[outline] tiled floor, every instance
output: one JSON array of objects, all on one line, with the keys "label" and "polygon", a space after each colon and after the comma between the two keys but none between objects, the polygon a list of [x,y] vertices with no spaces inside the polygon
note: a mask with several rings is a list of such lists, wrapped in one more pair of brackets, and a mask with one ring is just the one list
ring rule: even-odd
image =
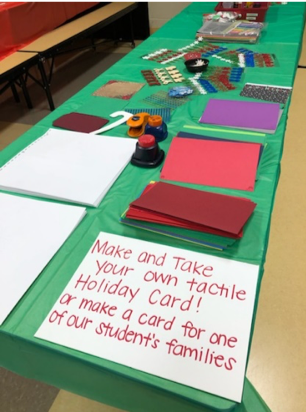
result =
[{"label": "tiled floor", "polygon": [[58,389],[41,383],[18,376],[0,367],[0,412],[48,412],[59,391]]},{"label": "tiled floor", "polygon": [[108,406],[102,404],[70,393],[62,390],[60,391],[53,404],[49,412],[124,412],[121,410]]},{"label": "tiled floor", "polygon": [[257,315],[248,368],[247,376],[273,412],[306,412],[306,394],[305,390],[306,380],[306,334],[304,325],[306,324],[306,283],[305,279],[306,269],[305,249],[306,239],[305,228],[306,224],[305,211],[306,206],[305,185],[306,168],[305,159],[306,148],[305,129],[305,117],[306,69],[298,69],[288,118],[283,156],[281,166],[281,173],[273,213],[269,244]]},{"label": "tiled floor", "polygon": [[[306,85],[306,69],[298,69],[287,127],[282,167],[282,171],[273,214],[270,241],[261,292],[247,375],[250,380],[273,412],[306,412],[306,398],[305,393],[306,377],[305,366],[306,362],[305,329],[306,320],[305,289],[305,221],[306,199],[304,187],[306,142],[304,125]],[[114,412],[117,410],[83,398],[45,385],[19,377],[0,368],[0,412]],[[120,58],[123,54],[90,53],[79,58],[80,62],[73,64],[73,70],[68,66],[56,74],[52,87],[56,104],[60,104]],[[47,103],[41,90],[32,89],[31,93],[35,107],[31,112],[23,104],[17,105],[12,99],[5,104],[0,104],[0,143],[6,144],[44,116],[49,113]],[[303,52],[300,63],[305,65],[306,56]]]},{"label": "tiled floor", "polygon": [[[16,139],[33,126],[31,125],[23,124],[19,123],[15,123],[3,122],[0,119],[0,151],[14,140]],[[0,106],[0,111],[1,109],[1,104]]]}]

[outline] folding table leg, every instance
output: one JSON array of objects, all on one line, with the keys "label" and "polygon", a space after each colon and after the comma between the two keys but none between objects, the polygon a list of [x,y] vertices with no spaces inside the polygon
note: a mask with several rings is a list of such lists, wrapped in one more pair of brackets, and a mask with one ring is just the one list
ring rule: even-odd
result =
[{"label": "folding table leg", "polygon": [[20,84],[21,87],[28,107],[30,109],[34,108],[33,107],[32,102],[29,95],[23,75],[22,74],[19,78]]},{"label": "folding table leg", "polygon": [[55,108],[51,92],[50,87],[45,70],[41,59],[39,60],[38,61],[38,67],[41,75],[43,86],[44,89],[47,97],[50,108],[50,109],[52,112]]},{"label": "folding table leg", "polygon": [[10,86],[11,86],[11,89],[15,100],[18,104],[20,101],[19,95],[18,93],[14,82],[12,82]]},{"label": "folding table leg", "polygon": [[134,34],[133,25],[133,18],[131,13],[129,14],[130,24],[131,40],[131,47],[134,48],[135,48]]}]

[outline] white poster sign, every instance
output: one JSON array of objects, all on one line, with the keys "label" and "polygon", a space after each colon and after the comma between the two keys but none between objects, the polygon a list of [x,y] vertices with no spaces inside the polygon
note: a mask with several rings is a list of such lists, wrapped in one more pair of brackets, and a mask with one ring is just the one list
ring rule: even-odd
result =
[{"label": "white poster sign", "polygon": [[105,233],[100,233],[90,250],[36,334],[37,337],[103,358],[235,401],[241,402],[259,266],[248,264]]}]

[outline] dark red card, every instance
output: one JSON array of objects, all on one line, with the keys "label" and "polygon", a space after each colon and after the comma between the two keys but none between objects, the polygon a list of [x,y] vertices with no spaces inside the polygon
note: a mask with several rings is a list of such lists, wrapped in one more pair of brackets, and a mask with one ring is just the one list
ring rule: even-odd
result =
[{"label": "dark red card", "polygon": [[108,120],[100,117],[81,113],[71,112],[73,113],[66,114],[57,119],[53,122],[53,126],[69,130],[78,132],[89,133],[99,129],[109,122]]},{"label": "dark red card", "polygon": [[130,206],[126,214],[126,218],[147,222],[154,223],[171,226],[178,227],[185,229],[194,230],[200,232],[226,237],[237,239],[241,238],[243,234],[242,229],[237,235],[231,233],[216,229],[203,225],[196,224],[192,222],[186,221],[159,213],[137,208]]},{"label": "dark red card", "polygon": [[203,225],[239,236],[242,229],[257,205],[248,199],[236,197],[192,189],[162,182],[158,182],[139,198],[130,204],[130,206],[154,212],[159,213],[161,220],[163,213],[168,220],[169,216],[191,222],[198,225]]},{"label": "dark red card", "polygon": [[[126,213],[127,218],[141,221],[166,225],[188,229],[221,236],[226,237],[238,239],[242,237],[243,231],[241,230],[238,235],[226,232],[206,226],[197,224],[192,222],[170,216],[160,213],[149,210],[138,208],[130,205]],[[141,196],[149,191],[158,182],[152,182],[145,188]]]}]

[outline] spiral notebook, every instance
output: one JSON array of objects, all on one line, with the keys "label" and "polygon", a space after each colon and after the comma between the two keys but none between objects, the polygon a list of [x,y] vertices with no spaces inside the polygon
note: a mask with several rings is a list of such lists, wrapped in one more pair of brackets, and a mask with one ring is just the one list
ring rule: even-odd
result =
[{"label": "spiral notebook", "polygon": [[134,139],[105,136],[101,136],[74,132],[49,129],[43,136],[32,143],[3,166],[0,170],[0,189],[75,203],[97,207],[109,189],[129,162],[135,148],[135,143]]}]

